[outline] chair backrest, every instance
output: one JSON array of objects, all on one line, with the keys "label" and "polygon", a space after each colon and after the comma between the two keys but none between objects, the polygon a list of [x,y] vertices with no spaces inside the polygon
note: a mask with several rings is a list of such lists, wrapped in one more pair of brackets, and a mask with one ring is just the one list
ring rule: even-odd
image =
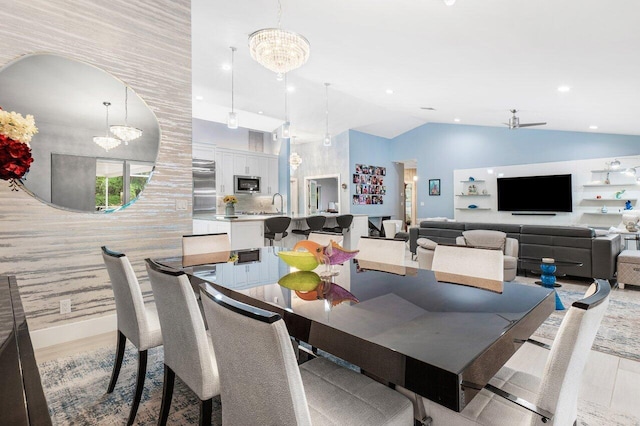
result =
[{"label": "chair backrest", "polygon": [[391,239],[371,237],[360,237],[358,244],[359,253],[355,258],[371,262],[377,262],[385,264],[400,265],[405,266],[405,241],[401,239]]},{"label": "chair backrest", "polygon": [[148,335],[149,323],[146,314],[142,293],[137,278],[128,258],[125,254],[109,250],[106,246],[102,246],[102,256],[109,275],[114,294],[116,307],[118,328],[135,346],[141,350],[145,350],[147,345],[151,342],[145,341]]},{"label": "chair backrest", "polygon": [[182,252],[183,256],[187,256],[197,254],[209,253],[223,251],[229,251],[231,248],[228,234],[224,233],[217,233],[213,234],[189,235],[184,235],[182,239]]},{"label": "chair backrest", "polygon": [[325,232],[311,232],[307,239],[311,241],[315,242],[323,246],[327,246],[332,241],[336,242],[337,244],[342,245],[344,238],[342,234],[333,233]]},{"label": "chair backrest", "polygon": [[239,425],[259,424],[274,425],[311,425],[310,415],[301,377],[288,333],[284,322],[279,315],[241,303],[220,294],[211,295],[207,290],[201,289],[203,305],[207,322],[216,325],[210,329],[211,336],[216,352],[221,384],[222,424]]},{"label": "chair backrest", "polygon": [[501,250],[482,249],[463,246],[451,246],[438,244],[435,249],[431,268],[434,272],[438,281],[462,284],[499,292],[503,292],[504,276],[504,256]]},{"label": "chair backrest", "polygon": [[382,223],[385,233],[386,238],[393,239],[398,232],[402,229],[402,220],[384,220]]},{"label": "chair backrest", "polygon": [[507,234],[501,231],[491,230],[470,230],[462,232],[463,237],[467,246],[474,247],[485,248],[498,249],[504,252],[506,243]]},{"label": "chair backrest", "polygon": [[353,215],[349,214],[344,214],[346,215],[341,215],[336,217],[337,226],[343,229],[348,229],[351,225],[353,221]]},{"label": "chair backrest", "polygon": [[324,226],[326,221],[326,217],[324,216],[318,215],[316,216],[311,216],[307,217],[306,221],[307,225],[311,231],[318,231],[322,230],[323,226]]},{"label": "chair backrest", "polygon": [[265,225],[267,228],[268,232],[271,232],[275,234],[275,240],[280,241],[284,233],[289,226],[291,222],[291,218],[286,216],[278,216],[276,217],[270,217],[265,220]]},{"label": "chair backrest", "polygon": [[[549,354],[538,393],[538,398],[535,403],[540,407],[554,413],[553,423],[558,425],[573,424],[577,416],[577,401],[583,372],[592,346],[609,301],[610,289],[609,283],[604,280],[597,280],[590,286],[583,299],[573,303],[565,315]],[[530,425],[540,425],[540,417],[534,416]]]},{"label": "chair backrest", "polygon": [[150,259],[146,259],[148,273],[155,299],[164,345],[164,364],[171,368],[186,385],[196,393],[201,400],[207,400],[220,393],[217,366],[212,361],[212,354],[208,340],[203,319],[193,290],[188,278],[183,272],[168,269],[154,262]]}]

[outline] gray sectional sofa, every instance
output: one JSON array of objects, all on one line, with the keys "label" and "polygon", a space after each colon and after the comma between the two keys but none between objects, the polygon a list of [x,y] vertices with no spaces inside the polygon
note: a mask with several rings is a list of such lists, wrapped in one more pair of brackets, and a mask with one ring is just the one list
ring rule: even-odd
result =
[{"label": "gray sectional sofa", "polygon": [[[591,228],[560,226],[528,225],[489,223],[455,222],[423,221],[419,227],[410,228],[410,250],[415,255],[418,238],[427,238],[441,244],[456,244],[456,239],[466,230],[479,229],[498,230],[506,233],[508,237],[517,239],[519,243],[519,271],[538,271],[540,262],[536,259],[549,256],[557,261],[557,275],[565,274],[570,276],[616,280],[616,258],[622,250],[622,240],[619,234],[596,236],[595,230]],[[576,263],[583,263],[577,267]]]}]

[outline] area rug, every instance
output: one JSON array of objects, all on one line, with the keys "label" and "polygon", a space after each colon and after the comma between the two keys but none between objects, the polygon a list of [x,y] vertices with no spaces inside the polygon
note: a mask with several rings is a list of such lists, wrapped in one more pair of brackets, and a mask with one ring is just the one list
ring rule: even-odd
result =
[{"label": "area rug", "polygon": [[[53,425],[109,425],[126,424],[134,391],[137,366],[137,357],[135,348],[128,344],[118,382],[113,393],[107,395],[106,390],[109,382],[114,359],[115,348],[104,348],[42,363],[39,367],[41,378]],[[157,424],[162,393],[163,373],[163,352],[161,347],[149,350],[145,385],[135,424],[146,425]],[[199,398],[176,377],[171,409],[167,424],[198,424],[199,414]],[[213,399],[212,425],[221,425],[221,409],[219,397]]]},{"label": "area rug", "polygon": [[[640,361],[640,291],[627,289],[623,290],[615,289],[611,292],[609,304],[604,316],[593,346],[594,350],[629,359]],[[572,303],[583,298],[589,284],[565,279],[557,281],[563,286],[556,289],[564,305],[568,309]],[[555,311],[538,329],[534,334],[534,338],[539,337],[553,340],[567,311]],[[519,282],[526,280],[518,277]],[[528,282],[534,282],[530,278]]]}]

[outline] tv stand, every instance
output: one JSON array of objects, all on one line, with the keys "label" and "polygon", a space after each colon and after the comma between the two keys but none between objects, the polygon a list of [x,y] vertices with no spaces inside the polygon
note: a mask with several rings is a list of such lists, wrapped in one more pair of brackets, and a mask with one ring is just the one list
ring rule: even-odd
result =
[{"label": "tv stand", "polygon": [[556,216],[556,213],[547,213],[537,212],[539,213],[533,212],[512,212],[511,214],[515,216]]}]

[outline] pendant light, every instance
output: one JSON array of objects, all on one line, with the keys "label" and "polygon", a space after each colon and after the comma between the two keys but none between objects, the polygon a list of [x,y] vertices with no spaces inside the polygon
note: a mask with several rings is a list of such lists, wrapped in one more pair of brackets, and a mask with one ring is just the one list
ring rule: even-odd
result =
[{"label": "pendant light", "polygon": [[293,151],[296,137],[294,136],[291,141],[292,145],[291,146],[292,151],[289,158],[289,163],[292,170],[295,171],[299,167],[302,162],[302,158],[301,157],[297,152]]},{"label": "pendant light", "polygon": [[235,47],[230,47],[231,51],[231,113],[229,111],[227,124],[229,129],[238,129],[238,120],[237,115],[234,110],[234,73],[235,69],[234,62],[234,56],[236,49]]},{"label": "pendant light", "polygon": [[282,138],[287,139],[291,138],[290,137],[290,125],[288,111],[288,96],[287,77],[285,73],[284,78],[284,86],[285,114],[285,121],[282,125]]},{"label": "pendant light", "polygon": [[93,141],[108,152],[110,150],[120,145],[121,144],[121,140],[117,138],[110,136],[109,119],[109,112],[108,108],[112,104],[106,100],[103,104],[106,108],[106,136],[94,136]]},{"label": "pendant light", "polygon": [[330,83],[324,83],[325,84],[326,100],[326,128],[325,135],[323,141],[323,145],[329,147],[327,146],[331,146],[332,142],[331,139],[331,135],[329,131],[329,106],[328,89],[330,85]]},{"label": "pendant light", "polygon": [[129,87],[125,86],[125,125],[114,125],[110,126],[110,132],[114,135],[119,139],[125,142],[125,145],[128,145],[128,142],[134,140],[142,136],[143,131],[141,129],[134,127],[128,125],[128,88]]}]

